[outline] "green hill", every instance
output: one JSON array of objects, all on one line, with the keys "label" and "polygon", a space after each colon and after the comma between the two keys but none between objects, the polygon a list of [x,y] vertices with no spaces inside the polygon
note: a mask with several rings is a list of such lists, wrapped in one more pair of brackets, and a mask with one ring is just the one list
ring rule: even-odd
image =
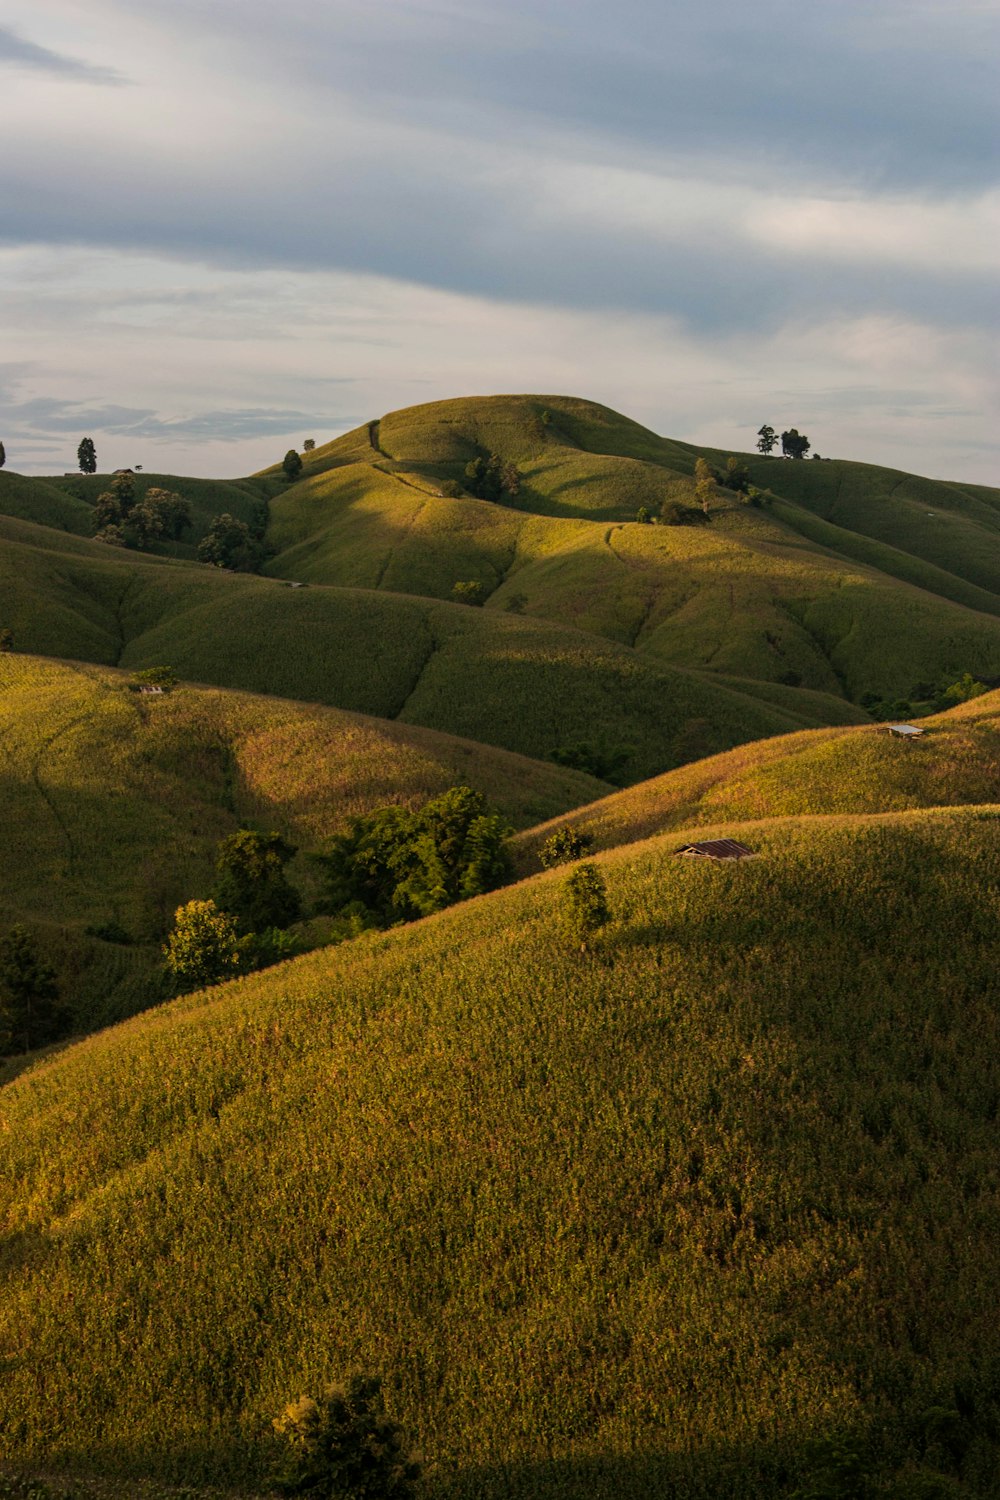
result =
[{"label": "green hill", "polygon": [[268,1420],[287,1401],[354,1367],[383,1373],[391,1409],[429,1460],[428,1496],[456,1500],[619,1500],[790,1497],[850,1441],[878,1494],[980,1496],[996,1493],[998,1410],[997,1024],[995,903],[1000,895],[1000,816],[997,808],[725,825],[753,841],[759,857],[726,867],[673,858],[671,836],[601,857],[615,919],[588,955],[559,937],[562,872],[173,1004],[90,1039],[29,1072],[2,1092],[0,1412],[10,1462],[98,1470],[124,1494],[139,1476],[254,1483],[267,1461]]},{"label": "green hill", "polygon": [[622,751],[624,779],[637,779],[713,749],[806,725],[849,720],[857,714],[841,702],[815,693],[799,702],[774,703],[755,696],[751,682],[738,688],[649,661],[627,647],[548,621],[495,613],[424,598],[345,588],[289,588],[287,583],[124,551],[0,517],[0,571],[4,616],[18,649],[134,668],[166,663],[187,679],[312,701],[425,726],[540,758],[580,743],[591,744],[605,758]]},{"label": "green hill", "polygon": [[[603,784],[581,773],[419,728],[271,698],[185,686],[153,700],[130,693],[125,673],[0,653],[0,786],[4,811],[4,857],[0,864],[0,933],[17,921],[43,934],[79,1031],[131,1014],[160,996],[152,975],[160,960],[159,946],[180,903],[212,893],[216,844],[242,825],[278,832],[304,851],[316,851],[351,819],[393,801],[415,806],[458,782],[480,791],[519,828],[601,794]],[[304,855],[291,866],[294,881],[310,895],[314,881]],[[120,928],[126,944],[91,934]]]},{"label": "green hill", "polygon": [[[1000,494],[981,500],[958,488],[863,465],[748,460],[755,479],[780,496],[755,509],[719,488],[707,524],[652,526],[634,522],[640,506],[657,516],[664,502],[694,503],[694,447],[665,441],[603,407],[557,397],[499,397],[435,403],[398,412],[306,455],[302,479],[273,498],[268,540],[277,553],[268,571],[305,580],[448,598],[456,582],[476,581],[493,611],[515,606],[532,616],[557,620],[629,645],[663,663],[766,682],[787,682],[858,701],[866,692],[895,701],[923,680],[944,681],[965,670],[1000,678],[998,556]],[[493,451],[519,467],[522,488],[497,505],[460,492],[468,461]],[[939,520],[925,519],[929,503],[940,505]]]},{"label": "green hill", "polygon": [[871,725],[798,733],[748,745],[680,768],[556,818],[517,837],[518,860],[526,868],[536,868],[537,849],[555,830],[568,824],[589,833],[596,848],[614,848],[667,830],[792,815],[859,814],[943,806],[993,804],[1000,794],[1000,691],[982,695],[945,713],[920,720],[923,736],[912,742],[889,735],[884,727]]}]

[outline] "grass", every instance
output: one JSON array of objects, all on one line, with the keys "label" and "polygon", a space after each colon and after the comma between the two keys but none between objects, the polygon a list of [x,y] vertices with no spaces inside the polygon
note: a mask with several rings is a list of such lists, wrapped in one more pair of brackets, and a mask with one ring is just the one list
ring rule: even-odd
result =
[{"label": "grass", "polygon": [[[0,552],[5,617],[18,649],[132,668],[168,663],[187,679],[330,704],[358,712],[415,723],[544,759],[555,748],[583,741],[628,752],[627,778],[644,777],[688,757],[687,738],[695,725],[707,750],[817,722],[815,699],[800,714],[793,705],[768,703],[742,690],[647,660],[627,647],[549,621],[362,589],[310,588],[293,591],[278,580],[228,574],[206,567],[127,554],[15,520],[0,520],[0,533],[10,544]],[[480,691],[484,678],[492,684],[489,696]]]},{"label": "grass", "polygon": [[[995,551],[1000,499],[863,465],[792,463],[749,457],[755,478],[779,495],[762,510],[741,505],[721,490],[709,525],[658,527],[634,524],[640,505],[656,515],[665,498],[692,502],[695,448],[659,438],[603,407],[557,397],[500,397],[434,403],[397,412],[308,455],[304,480],[274,497],[269,541],[276,551],[269,572],[312,581],[447,598],[458,579],[482,584],[490,611],[503,611],[517,596],[529,617],[553,619],[624,644],[661,663],[766,683],[795,682],[813,691],[857,701],[866,693],[901,699],[920,679],[946,680],[966,670],[1000,678],[1000,598],[988,560]],[[444,481],[460,482],[470,456],[495,450],[518,465],[523,479],[521,493],[502,506],[440,493]],[[938,520],[925,517],[930,503],[939,504]]]},{"label": "grass", "polygon": [[[866,1441],[877,1475],[945,1465],[973,1496],[995,1484],[997,1207],[995,1111],[1000,1093],[992,904],[1000,893],[1000,819],[995,808],[722,826],[752,839],[761,857],[727,869],[672,859],[669,836],[600,857],[616,920],[591,956],[559,939],[560,871],[393,933],[372,937],[173,1004],[91,1039],[24,1075],[3,1092],[1,1411],[13,1461],[135,1477],[253,1484],[267,1460],[267,1420],[290,1397],[354,1366],[384,1372],[392,1411],[431,1460],[429,1496],[540,1499],[788,1495],[806,1470],[809,1439],[840,1431]],[[963,1439],[949,1458],[928,1448],[928,1410],[955,1408]]]},{"label": "grass", "polygon": [[[415,807],[457,782],[474,786],[518,828],[599,795],[604,785],[587,775],[413,726],[394,724],[336,710],[226,691],[185,686],[162,698],[148,699],[129,693],[124,672],[4,654],[0,656],[0,782],[4,811],[4,859],[0,863],[0,931],[19,921],[42,932],[79,1031],[106,1024],[161,998],[153,976],[162,939],[182,901],[211,894],[216,844],[241,825],[277,831],[303,851],[317,850],[352,818],[394,801]],[[114,923],[125,930],[134,946],[102,941],[85,931]],[[293,878],[310,894],[313,879],[303,854],[292,867]]]},{"label": "grass", "polygon": [[590,833],[597,848],[612,848],[671,829],[693,830],[725,820],[769,819],[780,816],[877,813],[939,806],[993,804],[1000,790],[1000,694],[994,691],[946,713],[920,720],[925,737],[913,742],[898,740],[873,724],[845,730],[829,728],[774,738],[699,761],[605,798],[590,807],[580,808],[520,835],[515,843],[522,869],[537,868],[537,849],[556,829],[569,823]]}]

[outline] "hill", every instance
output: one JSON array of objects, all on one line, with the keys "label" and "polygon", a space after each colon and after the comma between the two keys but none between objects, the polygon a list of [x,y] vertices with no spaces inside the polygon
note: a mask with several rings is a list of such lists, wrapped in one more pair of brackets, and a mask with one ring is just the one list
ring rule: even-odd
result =
[{"label": "hill", "polygon": [[885,1495],[987,1496],[997,1485],[997,1057],[995,901],[1000,893],[1000,816],[995,808],[754,823],[758,858],[723,867],[672,858],[670,836],[601,856],[615,919],[588,955],[559,938],[560,872],[171,1005],[92,1038],[23,1076],[2,1092],[0,1412],[12,1460],[98,1469],[125,1488],[150,1470],[179,1481],[255,1481],[265,1461],[269,1418],[288,1400],[355,1366],[385,1374],[390,1407],[431,1461],[428,1495],[453,1500],[634,1500],[790,1496],[855,1442],[865,1471]]},{"label": "hill", "polygon": [[[306,455],[302,480],[273,497],[268,540],[277,553],[268,570],[280,576],[448,598],[456,582],[473,581],[483,589],[488,611],[515,608],[531,616],[554,619],[623,643],[660,662],[763,682],[788,683],[859,701],[866,692],[891,701],[911,695],[921,680],[940,684],[966,670],[999,679],[1000,492],[979,500],[962,488],[850,463],[795,464],[743,454],[757,483],[768,487],[762,507],[743,504],[726,488],[718,488],[707,522],[695,505],[693,465],[701,450],[725,466],[724,456],[662,439],[599,405],[557,397],[496,397],[432,403],[392,414]],[[521,488],[495,504],[462,492],[467,462],[492,452],[518,467]],[[669,504],[680,504],[688,524],[637,525],[640,507],[655,517]]]},{"label": "hill", "polygon": [[533,869],[539,846],[556,830],[568,824],[590,834],[596,848],[612,848],[671,829],[692,829],[726,820],[770,819],[777,816],[883,812],[941,806],[992,804],[1000,792],[1000,691],[982,695],[945,713],[920,720],[923,736],[912,742],[891,736],[880,726],[817,730],[784,736],[746,746],[672,771],[524,832],[516,841],[519,863]]},{"label": "hill", "polygon": [[445,731],[539,758],[586,743],[593,747],[592,770],[620,755],[619,779],[635,780],[714,749],[807,725],[848,721],[858,712],[826,694],[774,702],[756,696],[752,683],[735,686],[651,662],[629,648],[550,621],[494,613],[435,600],[349,588],[290,588],[283,582],[124,551],[15,520],[0,518],[0,570],[5,626],[12,628],[17,649],[132,668],[167,663],[186,679],[312,701]]},{"label": "hill", "polygon": [[[159,946],[181,902],[211,894],[217,843],[242,825],[278,832],[303,851],[314,851],[351,819],[394,801],[415,807],[455,783],[471,784],[518,828],[592,798],[604,785],[581,773],[412,726],[403,726],[340,711],[240,693],[184,686],[158,699],[131,694],[126,673],[0,653],[0,783],[4,812],[4,858],[0,863],[0,933],[16,921],[43,935],[73,1012],[75,1030],[90,1030],[161,998],[152,974],[160,960]],[[315,881],[304,855],[291,866],[292,879],[310,896]]]}]

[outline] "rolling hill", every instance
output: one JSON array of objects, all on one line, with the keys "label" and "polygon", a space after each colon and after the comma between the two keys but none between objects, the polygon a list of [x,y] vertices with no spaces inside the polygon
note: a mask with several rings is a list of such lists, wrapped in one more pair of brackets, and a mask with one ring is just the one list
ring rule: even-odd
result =
[{"label": "rolling hill", "polygon": [[[608,790],[603,784],[579,772],[419,728],[272,698],[185,686],[152,701],[129,692],[127,673],[0,653],[0,767],[5,839],[0,871],[0,931],[17,921],[42,934],[72,1008],[75,1031],[106,1024],[161,998],[155,975],[164,936],[180,903],[212,893],[216,844],[242,825],[278,832],[303,851],[315,851],[352,819],[393,801],[416,806],[456,783],[471,784],[518,828]],[[311,896],[316,882],[304,853],[292,866],[292,879]],[[105,929],[121,936],[103,940]]]},{"label": "rolling hill", "polygon": [[148,1472],[179,1482],[256,1483],[268,1461],[268,1419],[288,1400],[358,1366],[384,1374],[391,1408],[429,1460],[429,1497],[536,1500],[790,1496],[853,1442],[878,1494],[988,1496],[997,1480],[997,1057],[995,907],[1000,891],[1000,818],[996,807],[724,825],[753,839],[759,857],[729,866],[674,859],[670,835],[599,857],[615,917],[588,955],[559,936],[562,873],[558,871],[385,935],[371,936],[166,1006],[82,1043],[23,1076],[2,1092],[0,1411],[11,1460],[115,1475],[122,1492]]}]

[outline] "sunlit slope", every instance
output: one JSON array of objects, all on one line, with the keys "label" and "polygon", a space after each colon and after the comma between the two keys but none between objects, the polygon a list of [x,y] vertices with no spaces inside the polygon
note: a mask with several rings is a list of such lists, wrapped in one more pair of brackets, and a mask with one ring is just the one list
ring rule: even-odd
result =
[{"label": "sunlit slope", "polygon": [[[652,526],[634,522],[641,505],[655,515],[666,497],[693,502],[692,454],[619,418],[585,427],[588,441],[626,444],[630,434],[643,458],[628,459],[571,446],[561,429],[538,420],[539,398],[496,398],[411,408],[307,455],[306,477],[273,499],[268,540],[277,553],[268,571],[299,579],[448,598],[456,582],[479,583],[489,611],[516,608],[534,617],[554,619],[626,644],[663,663],[769,682],[788,682],[855,700],[867,692],[893,699],[907,696],[918,681],[943,681],[965,670],[1000,677],[1000,596],[978,583],[983,552],[1000,560],[1000,537],[980,528],[964,536],[970,567],[964,571],[958,544],[939,565],[909,552],[906,517],[891,527],[892,546],[819,519],[802,507],[779,499],[761,509],[742,505],[720,490],[708,524]],[[440,491],[461,480],[467,458],[496,446],[524,470],[521,493],[500,505]],[[570,465],[557,491],[570,497],[561,510],[549,504],[559,465]],[[548,467],[531,466],[523,452],[541,443]],[[767,475],[808,467],[774,460],[763,468]],[[870,505],[883,503],[876,469]],[[604,410],[581,402],[570,404],[598,415]],[[866,467],[819,464],[821,470]]]},{"label": "sunlit slope", "polygon": [[[62,990],[80,1029],[136,1008],[139,972],[160,961],[157,946],[141,960],[118,944],[86,937],[85,929],[116,925],[136,945],[159,945],[179,903],[211,894],[217,841],[243,825],[279,832],[303,851],[316,851],[351,818],[392,802],[416,806],[451,785],[465,783],[480,791],[518,828],[595,797],[603,783],[576,772],[409,725],[403,726],[331,709],[238,693],[184,686],[164,697],[144,698],[128,691],[126,675],[99,668],[0,654],[0,800],[3,806],[4,856],[0,863],[0,931],[19,921],[52,932]],[[293,879],[309,881],[304,858],[292,866]]]},{"label": "sunlit slope", "polygon": [[[1000,894],[1000,820],[992,810],[755,825],[758,859],[721,867],[673,858],[670,837],[601,858],[616,919],[588,957],[558,938],[561,872],[174,1005],[88,1040],[2,1092],[0,1410],[10,1457],[47,1468],[82,1459],[109,1473],[252,1478],[256,1448],[283,1402],[353,1367],[383,1372],[391,1408],[429,1459],[431,1497],[601,1500],[788,1495],[804,1476],[806,1439],[835,1433],[867,1439],[873,1479],[923,1464],[964,1477],[963,1495],[991,1494],[995,1475],[998,1234],[996,1109],[1000,1091],[995,907]],[[934,1442],[948,1413],[948,1446]]]},{"label": "sunlit slope", "polygon": [[992,692],[941,715],[919,720],[924,736],[912,741],[891,736],[883,726],[812,730],[753,744],[679,768],[520,835],[516,844],[520,864],[531,868],[540,845],[558,828],[568,823],[589,832],[599,849],[643,839],[667,829],[692,829],[726,820],[764,819],[792,815],[876,813],[928,807],[1000,803],[1000,692]]},{"label": "sunlit slope", "polygon": [[822,541],[823,533],[809,527],[809,515],[840,529],[908,553],[996,595],[1000,593],[1000,489],[930,480],[895,470],[854,462],[789,462],[747,457],[754,482],[793,502],[807,513],[805,518],[785,509],[778,512],[805,535]]},{"label": "sunlit slope", "polygon": [[841,705],[816,698],[797,708],[758,701],[738,689],[646,660],[629,648],[550,622],[362,589],[290,588],[286,583],[128,553],[11,520],[0,520],[0,573],[5,615],[19,649],[130,667],[167,664],[188,679],[325,703],[359,712],[419,724],[538,757],[582,741],[626,756],[624,775],[633,780],[733,743],[845,716]]}]

